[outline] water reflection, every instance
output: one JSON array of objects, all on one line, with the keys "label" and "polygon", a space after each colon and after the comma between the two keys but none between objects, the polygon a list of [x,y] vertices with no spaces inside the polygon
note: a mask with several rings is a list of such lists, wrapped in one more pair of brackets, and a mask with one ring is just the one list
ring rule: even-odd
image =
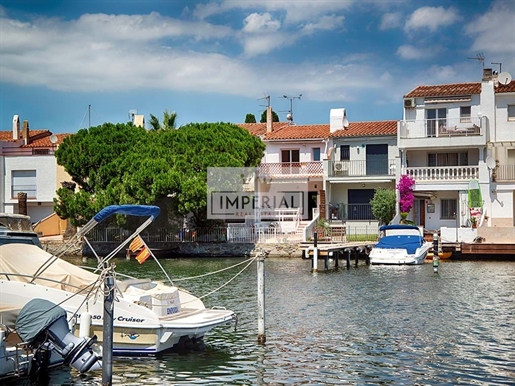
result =
[{"label": "water reflection", "polygon": [[[256,268],[254,264],[229,286],[205,299],[206,306],[223,305],[237,312],[239,317],[238,329],[218,328],[206,336],[206,352],[183,355],[168,354],[153,358],[114,358],[114,384],[134,385],[173,384],[255,384],[259,385],[280,384],[423,384],[440,385],[470,384],[509,385],[515,378],[515,337],[513,333],[513,322],[515,315],[515,266],[514,262],[476,261],[452,261],[441,264],[439,274],[433,274],[432,264],[410,267],[359,266],[315,275],[310,273],[310,262],[298,259],[266,259],[266,346],[257,345],[257,307]],[[178,259],[161,261],[172,279],[190,277],[230,266],[243,259]],[[219,286],[234,275],[239,269],[180,284],[199,296]],[[148,261],[142,265],[119,258],[117,265],[119,271],[139,277],[150,277],[165,280],[154,262]],[[101,383],[101,374],[81,376],[61,368],[51,374],[56,383],[66,385],[88,385]]]}]

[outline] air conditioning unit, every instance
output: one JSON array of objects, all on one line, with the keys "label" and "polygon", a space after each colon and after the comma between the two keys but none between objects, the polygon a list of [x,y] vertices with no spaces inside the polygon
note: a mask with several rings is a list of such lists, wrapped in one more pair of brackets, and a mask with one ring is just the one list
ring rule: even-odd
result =
[{"label": "air conditioning unit", "polygon": [[335,172],[342,173],[347,172],[348,170],[348,164],[344,162],[340,161],[338,161],[334,163],[334,168]]},{"label": "air conditioning unit", "polygon": [[405,98],[404,101],[404,107],[407,108],[415,108],[416,106],[415,98]]}]

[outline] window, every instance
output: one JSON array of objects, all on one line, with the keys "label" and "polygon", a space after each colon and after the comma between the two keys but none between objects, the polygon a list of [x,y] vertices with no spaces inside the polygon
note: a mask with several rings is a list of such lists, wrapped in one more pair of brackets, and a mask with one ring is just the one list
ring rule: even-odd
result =
[{"label": "window", "polygon": [[443,219],[454,219],[456,218],[457,208],[457,200],[455,199],[441,199],[441,209],[440,218]]},{"label": "window", "polygon": [[47,149],[34,149],[34,155],[47,155],[49,154],[49,150]]},{"label": "window", "polygon": [[471,121],[471,107],[469,106],[461,106],[460,109],[460,123],[470,123]]},{"label": "window", "polygon": [[315,161],[320,161],[321,159],[321,149],[319,148],[313,148],[312,151],[312,160]]},{"label": "window", "polygon": [[468,152],[461,152],[459,153],[428,153],[428,167],[445,166],[468,166]]},{"label": "window", "polygon": [[346,161],[350,160],[350,146],[348,145],[341,145],[340,148],[340,161]]},{"label": "window", "polygon": [[508,105],[508,121],[515,121],[515,105]]},{"label": "window", "polygon": [[426,109],[426,117],[427,121],[426,125],[426,131],[427,137],[435,137],[437,132],[437,128],[444,128],[447,126],[446,119],[446,112],[447,112],[445,108],[438,109]]},{"label": "window", "polygon": [[36,198],[37,187],[36,174],[36,170],[23,170],[21,171],[12,171],[12,198],[16,199],[19,193],[26,193],[28,198]]},{"label": "window", "polygon": [[300,162],[300,151],[297,149],[292,149],[290,150],[282,150],[281,153],[281,162],[284,163],[296,163]]}]

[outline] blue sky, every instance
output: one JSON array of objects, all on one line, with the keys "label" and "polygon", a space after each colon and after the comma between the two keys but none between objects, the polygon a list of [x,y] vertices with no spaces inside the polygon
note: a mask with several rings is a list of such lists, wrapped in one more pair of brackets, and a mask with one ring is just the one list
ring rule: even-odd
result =
[{"label": "blue sky", "polygon": [[21,120],[29,120],[31,129],[45,128],[57,133],[72,133],[90,124],[94,126],[107,122],[128,122],[130,110],[136,109],[138,114],[162,116],[164,109],[177,112],[179,126],[191,122],[243,122],[247,113],[254,113],[258,120],[267,103],[263,98],[269,95],[272,107],[283,121],[290,107],[290,100],[282,97],[303,97],[293,99],[293,113],[296,124],[329,123],[330,108],[346,108],[349,121],[371,121],[402,118],[402,96],[418,85],[481,81],[482,63],[474,58],[482,53],[485,66],[498,71],[500,62],[503,70],[515,75],[515,0],[416,0],[295,0],[230,0],[208,1],[138,0],[0,0],[0,130],[11,130],[12,115],[18,114]]}]

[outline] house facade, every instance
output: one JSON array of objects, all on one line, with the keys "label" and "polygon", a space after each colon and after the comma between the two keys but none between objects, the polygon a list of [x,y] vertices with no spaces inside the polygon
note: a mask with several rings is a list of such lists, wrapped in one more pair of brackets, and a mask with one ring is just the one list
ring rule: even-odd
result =
[{"label": "house facade", "polygon": [[458,228],[471,226],[468,193],[471,181],[477,181],[481,191],[484,215],[480,221],[486,226],[514,226],[515,156],[515,82],[500,83],[497,76],[486,68],[481,82],[464,83],[417,87],[404,96],[404,118],[399,123],[397,140],[401,158],[401,172],[415,179],[415,204],[409,216],[411,220],[427,229],[437,230],[443,227]]},{"label": "house facade", "polygon": [[[38,222],[53,214],[53,200],[56,196],[56,190],[61,187],[61,181],[70,180],[69,175],[57,164],[54,152],[67,134],[53,134],[48,130],[30,130],[28,121],[24,121],[20,124],[19,116],[14,115],[12,125],[12,131],[0,131],[0,170],[2,170],[0,196],[0,212],[11,213],[19,213],[26,210],[26,214],[30,216],[33,223]],[[20,193],[27,198],[20,202]]]}]

